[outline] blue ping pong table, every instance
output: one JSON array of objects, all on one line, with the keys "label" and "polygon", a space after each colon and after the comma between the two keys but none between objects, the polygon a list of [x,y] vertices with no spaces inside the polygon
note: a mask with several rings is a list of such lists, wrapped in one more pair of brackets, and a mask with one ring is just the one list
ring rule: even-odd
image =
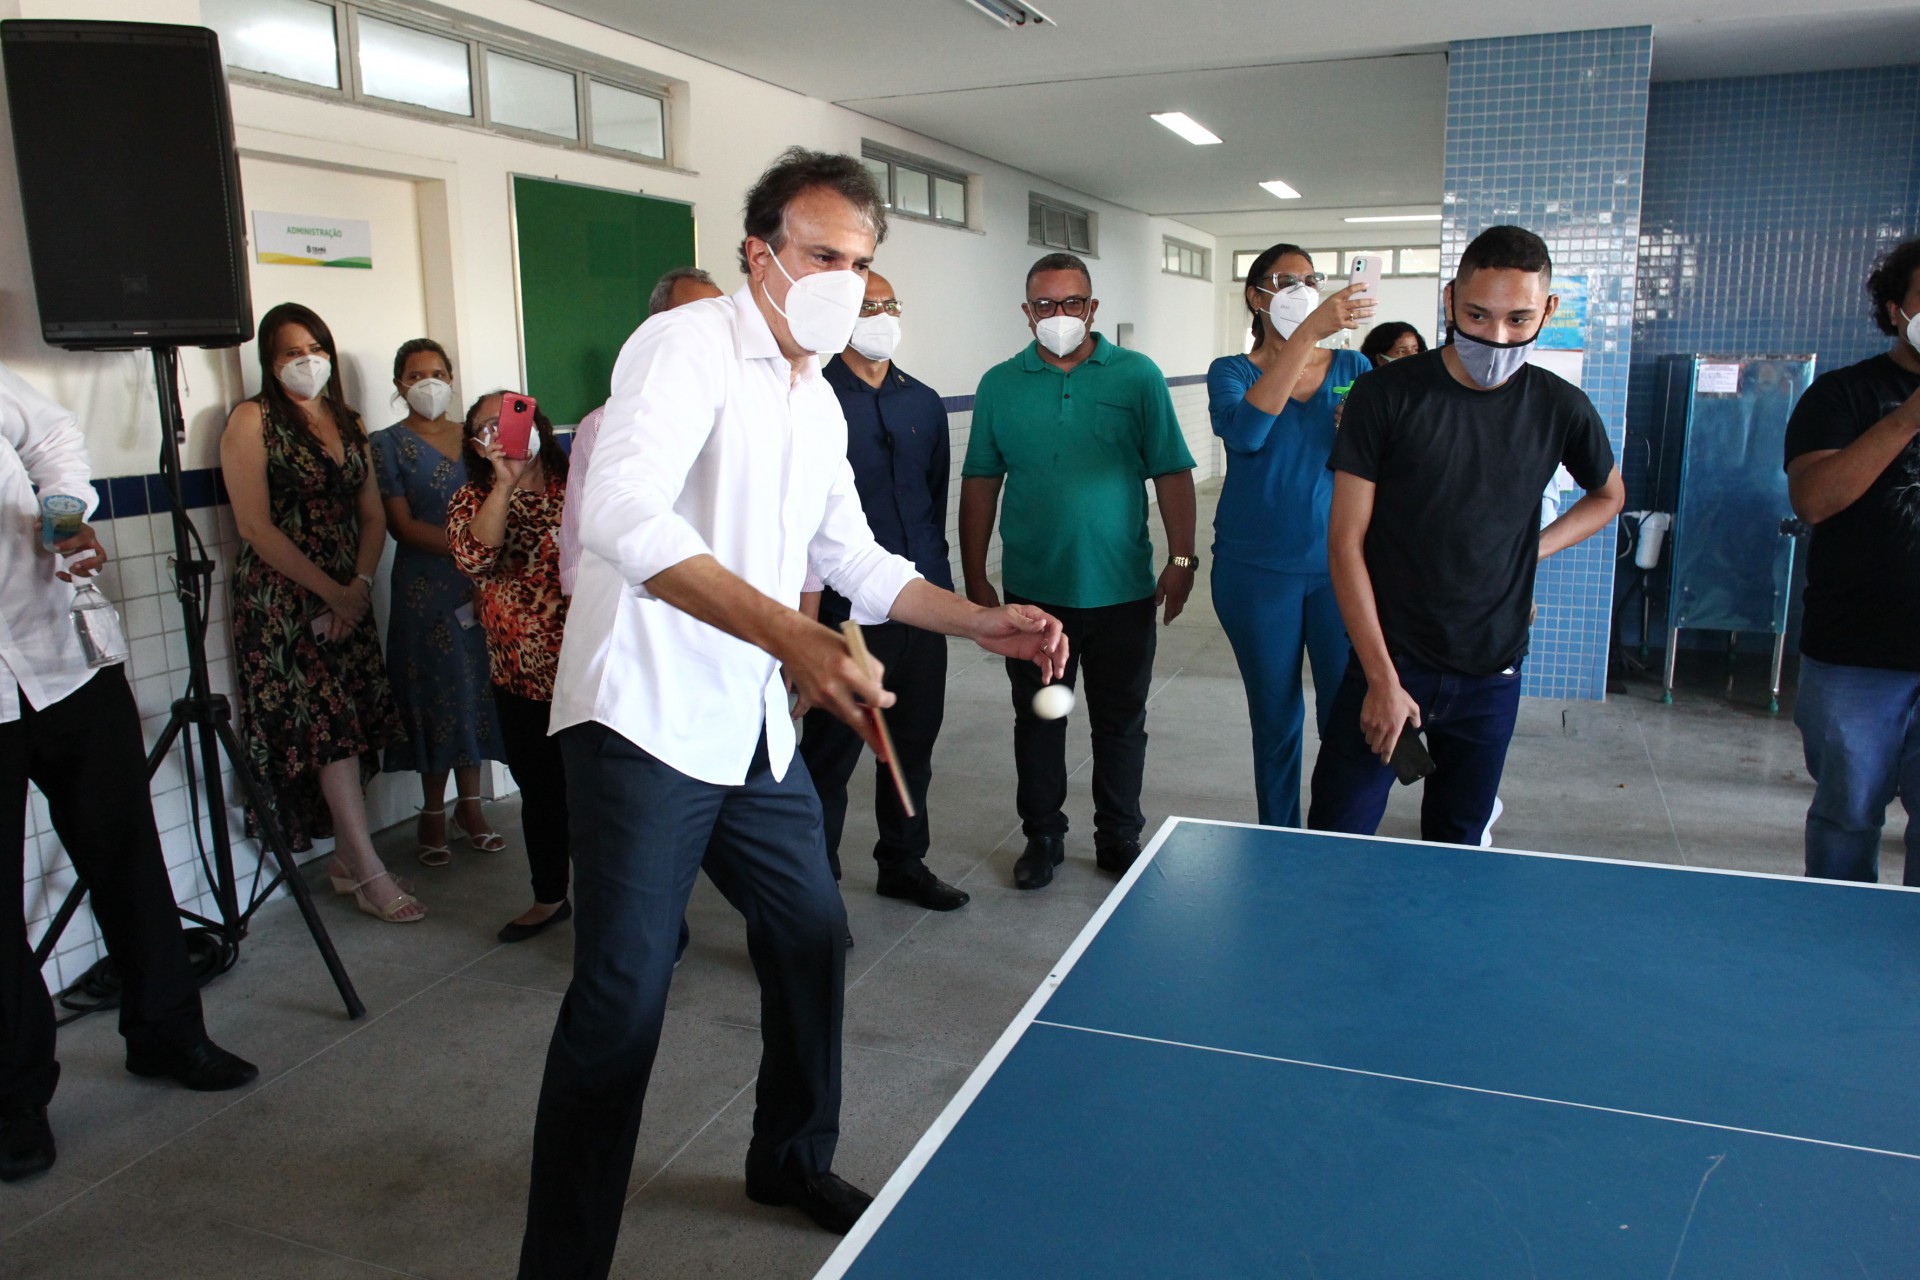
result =
[{"label": "blue ping pong table", "polygon": [[1303,1280],[1901,1278],[1920,1273],[1920,891],[1171,819],[818,1275],[913,1280],[959,1277],[1299,1277]]}]

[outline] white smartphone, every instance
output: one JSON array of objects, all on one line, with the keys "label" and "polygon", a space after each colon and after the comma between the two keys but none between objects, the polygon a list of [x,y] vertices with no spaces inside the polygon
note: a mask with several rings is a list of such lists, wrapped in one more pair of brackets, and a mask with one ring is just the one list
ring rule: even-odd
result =
[{"label": "white smartphone", "polygon": [[1383,269],[1383,258],[1378,254],[1357,254],[1350,260],[1349,271],[1349,285],[1363,285],[1366,292],[1377,295]]}]

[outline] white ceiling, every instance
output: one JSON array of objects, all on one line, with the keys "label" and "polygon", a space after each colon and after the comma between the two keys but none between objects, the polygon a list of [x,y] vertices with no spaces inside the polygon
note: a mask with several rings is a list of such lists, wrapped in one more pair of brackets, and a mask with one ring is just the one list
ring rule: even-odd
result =
[{"label": "white ceiling", "polygon": [[[1654,24],[1656,80],[1920,63],[1920,0],[1845,1],[1844,10],[1812,0],[1587,0],[1577,9],[1530,0],[1478,0],[1472,5],[1407,4],[1405,0],[1348,0],[1334,4],[1279,0],[1036,0],[1053,25],[1005,30],[961,0],[541,0],[548,5],[903,127],[1129,208],[1167,215],[1222,236],[1260,236],[1336,224],[1339,212],[1438,210],[1442,174],[1446,44],[1456,39]],[[1226,139],[1222,146],[1192,147],[1147,119],[1148,111],[1184,110]],[[1303,192],[1299,202],[1277,202],[1255,184],[1279,177]]]}]

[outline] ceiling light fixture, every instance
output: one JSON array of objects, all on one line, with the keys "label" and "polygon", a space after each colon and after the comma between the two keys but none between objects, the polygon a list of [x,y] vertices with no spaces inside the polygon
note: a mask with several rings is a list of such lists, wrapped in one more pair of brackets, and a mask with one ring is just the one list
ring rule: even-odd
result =
[{"label": "ceiling light fixture", "polygon": [[1191,144],[1198,146],[1222,144],[1221,138],[1182,111],[1150,113],[1150,118]]},{"label": "ceiling light fixture", "polygon": [[1287,200],[1302,198],[1301,193],[1285,182],[1280,180],[1269,180],[1258,184],[1276,198]]},{"label": "ceiling light fixture", "polygon": [[1348,216],[1342,220],[1350,224],[1373,223],[1434,222],[1442,220],[1442,214],[1398,215]]},{"label": "ceiling light fixture", "polygon": [[1030,5],[1010,0],[966,0],[974,9],[1008,29],[1025,26],[1055,25],[1051,19]]}]

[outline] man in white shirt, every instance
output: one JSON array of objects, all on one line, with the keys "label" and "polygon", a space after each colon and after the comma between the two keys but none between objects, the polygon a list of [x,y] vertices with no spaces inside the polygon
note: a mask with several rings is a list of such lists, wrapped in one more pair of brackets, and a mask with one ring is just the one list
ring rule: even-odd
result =
[{"label": "man in white shirt", "polygon": [[[38,532],[39,495],[65,494],[82,500],[90,514],[97,500],[82,436],[73,416],[0,365],[0,865],[20,894],[24,871],[24,816],[30,779],[44,794],[56,834],[89,892],[95,920],[122,977],[121,1031],[127,1043],[127,1069],[137,1075],[169,1077],[195,1090],[229,1090],[256,1078],[257,1068],[209,1041],[152,812],[139,714],[121,666],[91,669],[69,614],[74,595],[69,576],[97,572],[107,558],[90,526],[48,551]],[[52,1167],[56,1152],[46,1112],[58,1078],[53,1005],[35,962],[22,915],[0,911],[0,1181],[11,1182]],[[62,572],[55,553],[74,558]]]},{"label": "man in white shirt", "polygon": [[746,1193],[760,1203],[796,1205],[829,1230],[846,1232],[871,1198],[829,1172],[837,1140],[846,919],[825,855],[820,804],[795,752],[781,667],[803,697],[874,737],[866,708],[892,705],[877,675],[857,662],[841,636],[796,611],[810,564],[865,624],[890,619],[975,640],[991,652],[1035,662],[1050,679],[1068,657],[1058,621],[1025,606],[982,609],[925,582],[910,563],[879,548],[867,527],[847,460],[844,417],[817,359],[845,347],[864,291],[863,276],[886,226],[880,196],[858,159],[790,149],[748,194],[742,262],[749,284],[730,298],[698,302],[649,320],[622,349],[581,506],[583,552],[556,681],[552,722],[566,760],[576,882],[575,971],[551,1041],[536,1122],[531,1189],[520,1276],[547,1280],[609,1274],[685,905],[702,868],[746,918],[749,951],[762,987],[762,1049]]}]

